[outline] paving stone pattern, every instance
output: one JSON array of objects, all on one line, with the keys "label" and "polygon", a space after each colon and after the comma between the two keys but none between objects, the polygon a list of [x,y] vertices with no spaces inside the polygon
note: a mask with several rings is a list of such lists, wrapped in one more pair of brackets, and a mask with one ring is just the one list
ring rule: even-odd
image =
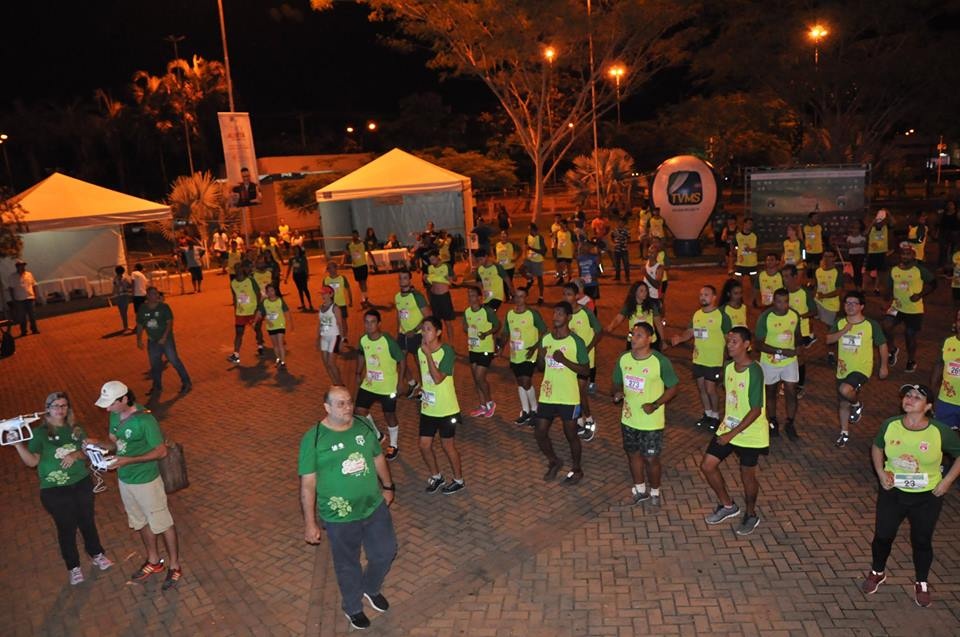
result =
[{"label": "paving stone pattern", "polygon": [[[600,434],[584,448],[585,479],[575,488],[541,481],[545,467],[530,430],[513,426],[520,402],[505,358],[495,361],[490,376],[499,410],[493,419],[468,418],[458,432],[467,489],[453,496],[423,493],[426,471],[416,449],[418,404],[400,400],[401,456],[391,465],[399,490],[392,510],[401,548],[384,590],[392,605],[387,615],[370,612],[374,635],[875,635],[960,634],[960,511],[957,493],[948,495],[937,532],[932,580],[934,606],[921,610],[914,605],[907,525],[902,529],[889,563],[890,577],[877,594],[866,598],[857,588],[868,563],[876,485],[869,463],[869,441],[883,418],[896,413],[899,383],[925,381],[949,319],[948,290],[940,289],[931,303],[922,337],[919,373],[903,373],[904,357],[888,381],[872,380],[866,388],[866,412],[847,449],[837,450],[834,384],[821,341],[807,352],[809,381],[797,420],[802,440],[775,439],[770,456],[761,459],[760,526],[751,537],[736,537],[733,522],[710,528],[702,520],[716,502],[697,469],[709,436],[692,425],[701,414],[686,347],[669,350],[683,387],[668,409],[662,510],[631,505],[629,475],[620,445],[619,408],[609,400],[611,363],[622,350],[622,335],[600,342],[599,394],[592,400]],[[194,392],[178,399],[176,373],[167,368],[164,395],[152,406],[168,436],[184,444],[192,486],[169,498],[181,541],[184,578],[176,591],[160,592],[160,580],[129,586],[125,578],[144,560],[140,541],[127,527],[113,474],[106,478],[109,489],[97,497],[98,527],[116,568],[94,574],[84,558],[88,582],[73,588],[67,583],[51,520],[38,503],[36,474],[22,465],[13,450],[0,450],[0,613],[4,635],[333,635],[347,632],[327,547],[305,545],[298,501],[296,457],[300,436],[322,415],[322,394],[329,382],[313,345],[317,316],[295,312],[286,374],[276,373],[271,358],[257,359],[249,332],[237,367],[225,362],[232,349],[232,317],[225,277],[208,274],[202,295],[170,296],[179,351],[194,380]],[[18,340],[16,356],[0,361],[0,405],[3,416],[37,410],[48,392],[62,388],[71,393],[79,420],[92,435],[105,436],[107,418],[92,404],[103,381],[118,377],[143,394],[149,385],[146,355],[136,349],[134,337],[110,334],[120,324],[114,309],[107,308],[42,320],[42,334]],[[675,326],[688,322],[702,283],[723,284],[723,272],[711,268],[671,272],[667,320]],[[464,413],[478,402],[465,358],[459,357],[455,377]],[[628,288],[604,280],[600,322],[608,323]],[[387,303],[397,289],[394,274],[371,278],[374,302]],[[743,500],[734,458],[723,469],[736,500]],[[349,321],[353,343],[361,333],[361,312],[354,307]],[[344,376],[353,386],[353,361],[343,359]],[[552,432],[558,452],[567,449],[557,425]],[[460,327],[452,340],[461,354],[466,350]],[[559,287],[547,290],[547,303],[560,299]],[[453,293],[458,309],[466,303],[463,290]],[[879,301],[870,298],[870,315],[879,316]],[[383,326],[393,332],[396,318],[390,313]]]}]

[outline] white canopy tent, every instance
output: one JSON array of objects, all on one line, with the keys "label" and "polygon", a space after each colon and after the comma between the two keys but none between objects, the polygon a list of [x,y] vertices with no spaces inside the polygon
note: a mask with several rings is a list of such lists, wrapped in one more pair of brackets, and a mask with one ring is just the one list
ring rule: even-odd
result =
[{"label": "white canopy tent", "polygon": [[[414,242],[410,234],[424,229],[428,221],[433,221],[437,229],[445,229],[451,234],[460,234],[466,237],[472,229],[473,194],[470,178],[453,172],[396,148],[316,192],[325,237],[347,237],[354,228],[363,236],[367,227],[372,227],[382,242],[391,233],[396,233],[401,243],[406,245]],[[327,252],[343,250],[347,239],[326,239],[324,243]]]},{"label": "white canopy tent", "polygon": [[[23,258],[38,281],[81,276],[96,281],[99,268],[125,263],[126,255],[121,224],[168,220],[171,216],[171,207],[121,193],[58,173],[54,174],[13,198],[11,203],[18,204],[24,215]],[[5,281],[16,271],[12,260],[3,258],[0,262],[0,277]]]}]

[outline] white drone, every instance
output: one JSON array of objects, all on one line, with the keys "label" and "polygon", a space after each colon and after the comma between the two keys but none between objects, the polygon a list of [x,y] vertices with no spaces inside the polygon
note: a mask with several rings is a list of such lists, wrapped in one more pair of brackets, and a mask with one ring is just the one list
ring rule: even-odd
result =
[{"label": "white drone", "polygon": [[0,421],[0,445],[6,446],[28,441],[33,438],[33,433],[30,424],[40,419],[47,412],[35,412],[37,413],[20,415],[12,418]]}]

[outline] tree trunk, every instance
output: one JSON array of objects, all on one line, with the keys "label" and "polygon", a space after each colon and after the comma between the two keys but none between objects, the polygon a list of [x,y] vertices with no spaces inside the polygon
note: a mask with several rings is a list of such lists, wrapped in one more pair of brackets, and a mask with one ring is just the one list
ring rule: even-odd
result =
[{"label": "tree trunk", "polygon": [[544,184],[543,165],[544,161],[543,156],[539,151],[532,156],[535,171],[534,178],[534,197],[533,201],[531,222],[536,223],[543,210]]}]

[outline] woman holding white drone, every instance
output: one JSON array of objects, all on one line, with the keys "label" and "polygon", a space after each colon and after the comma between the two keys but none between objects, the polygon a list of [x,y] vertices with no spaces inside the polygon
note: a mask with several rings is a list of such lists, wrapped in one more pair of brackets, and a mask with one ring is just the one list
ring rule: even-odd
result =
[{"label": "woman holding white drone", "polygon": [[46,397],[44,424],[35,427],[33,439],[14,445],[25,465],[38,468],[41,503],[54,520],[57,530],[61,554],[68,570],[70,585],[77,585],[84,581],[76,540],[77,529],[83,536],[86,552],[91,556],[93,564],[101,570],[108,570],[113,564],[105,555],[95,522],[93,485],[86,464],[85,454],[82,448],[86,435],[82,428],[76,425],[73,411],[66,393],[55,392]]}]

